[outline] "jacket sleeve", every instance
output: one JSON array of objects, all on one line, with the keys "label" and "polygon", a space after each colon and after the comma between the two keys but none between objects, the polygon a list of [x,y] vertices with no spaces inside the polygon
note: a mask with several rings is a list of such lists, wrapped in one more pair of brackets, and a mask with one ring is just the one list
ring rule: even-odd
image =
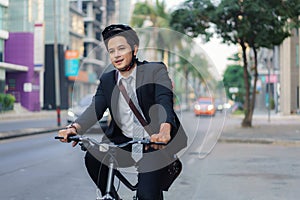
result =
[{"label": "jacket sleeve", "polygon": [[169,123],[172,125],[172,129],[177,129],[177,124],[175,118],[175,113],[173,107],[173,96],[174,98],[172,87],[172,83],[170,78],[169,77],[168,72],[166,66],[162,63],[160,63],[156,69],[154,79],[155,87],[155,100],[159,105],[163,106],[164,109],[166,113],[166,117],[165,122]]},{"label": "jacket sleeve", "polygon": [[171,154],[169,155],[175,154],[187,146],[187,139],[188,141],[187,135],[182,126],[173,108],[174,103],[173,102],[174,95],[173,90],[171,79],[169,77],[168,72],[166,66],[162,63],[158,69],[155,76],[156,90],[155,98],[158,103],[163,106],[165,111],[166,111],[166,118],[165,122],[170,123],[172,127],[171,132],[171,138],[172,138],[166,150]]},{"label": "jacket sleeve", "polygon": [[79,124],[81,127],[81,128],[78,134],[83,134],[98,121],[97,120],[95,109],[95,98],[94,96],[91,103],[85,110],[74,122]]},{"label": "jacket sleeve", "polygon": [[108,107],[108,106],[104,89],[103,85],[104,83],[107,84],[108,82],[102,80],[107,76],[104,76],[100,78],[100,82],[97,89],[94,99],[95,99],[94,108],[96,115],[97,120],[100,120],[102,118],[103,114]]},{"label": "jacket sleeve", "polygon": [[98,121],[102,118],[103,114],[107,108],[106,98],[105,97],[103,89],[103,81],[101,76],[100,81],[100,82],[97,88],[96,94],[94,96],[91,103],[86,109],[75,121],[77,123],[81,126],[80,133],[78,134],[82,134],[84,133],[92,126]]}]

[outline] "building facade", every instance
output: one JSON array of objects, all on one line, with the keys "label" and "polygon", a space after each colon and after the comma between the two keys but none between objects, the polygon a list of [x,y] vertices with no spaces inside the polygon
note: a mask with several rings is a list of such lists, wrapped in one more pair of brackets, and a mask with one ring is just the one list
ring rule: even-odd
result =
[{"label": "building facade", "polygon": [[[1,1],[0,4],[0,18],[3,20],[0,20],[0,93],[4,93],[6,89],[5,90],[6,84],[5,80],[6,78],[6,71],[11,70],[13,70],[13,68],[17,68],[16,66],[14,67],[10,65],[12,64],[6,63],[4,61],[4,48],[5,40],[7,40],[9,35],[7,24],[8,20],[8,0],[6,1]],[[21,68],[25,68],[24,69],[26,68],[22,66]]]},{"label": "building facade", "polygon": [[258,52],[258,72],[257,91],[255,109],[262,111],[268,111],[270,102],[270,108],[275,110],[275,113],[279,113],[283,115],[288,115],[292,114],[299,113],[300,101],[300,91],[299,87],[300,83],[299,59],[300,61],[299,46],[300,41],[299,34],[299,30],[294,29],[291,36],[283,41],[283,42],[280,46],[276,46],[272,49],[261,48]]},{"label": "building facade", "polygon": [[69,101],[69,106],[70,106],[79,102],[81,98],[88,94],[94,93],[97,85],[98,78],[105,68],[107,59],[105,55],[105,48],[103,48],[101,32],[109,23],[116,23],[114,15],[116,15],[115,8],[115,1],[101,0],[96,1],[90,0],[74,0],[70,2],[70,7],[75,8],[78,12],[82,14],[83,18],[84,35],[83,40],[83,51],[80,57],[78,69],[78,73],[72,76],[68,76],[69,92],[70,96]]},{"label": "building facade", "polygon": [[[72,105],[74,98],[80,98],[89,93],[93,93],[97,84],[98,78],[108,64],[108,60],[106,52],[101,40],[101,32],[108,24],[115,23],[129,23],[130,11],[121,9],[122,4],[131,5],[131,0],[120,1],[118,0],[69,0],[65,1],[57,0],[50,1],[42,0],[1,0],[0,6],[0,92],[13,94],[22,106],[31,111],[38,111],[41,109],[56,109],[57,105],[62,109],[66,109]],[[58,93],[59,98],[56,97]]]},{"label": "building facade", "polygon": [[299,29],[295,29],[292,33],[292,36],[288,38],[284,41],[280,47],[280,111],[285,115],[293,114],[294,113],[299,112],[300,102],[300,92],[299,88],[300,82],[300,74],[299,69],[300,71],[299,62],[300,58],[299,51],[299,45],[300,41],[299,34]]},{"label": "building facade", "polygon": [[[56,0],[52,1],[36,0],[23,0],[5,1],[0,1],[0,13],[1,17],[0,26],[0,93],[9,93],[15,96],[17,102],[30,111],[38,111],[42,108],[47,109],[55,109],[57,104],[56,99],[56,88],[60,88],[60,107],[64,109],[69,107],[71,100],[71,95],[75,78],[84,82],[96,82],[97,76],[92,68],[80,70],[78,69],[86,56],[86,49],[92,49],[100,43],[100,35],[103,13],[97,14],[98,9],[108,10],[100,6],[104,1],[100,0],[96,1],[64,1]],[[102,58],[97,51],[92,61],[92,66],[96,64],[98,68]],[[56,59],[58,64],[59,76],[55,78],[55,63]],[[91,22],[89,16],[94,16],[95,20]],[[56,79],[58,79],[58,86],[56,86]],[[91,8],[92,13],[86,9]],[[93,29],[90,29],[90,24],[92,24]],[[57,55],[54,53],[57,48]],[[90,2],[92,6],[88,5]]]},{"label": "building facade", "polygon": [[7,2],[7,10],[8,15],[6,23],[7,23],[8,37],[4,43],[4,54],[3,58],[6,63],[9,63],[10,67],[5,69],[5,92],[14,95],[17,101],[24,107],[31,111],[36,111],[40,110],[40,90],[41,88],[40,83],[41,77],[43,74],[43,56],[44,58],[43,49],[44,45],[43,32],[43,11],[42,7],[45,1],[41,0],[34,1],[32,0],[15,0],[13,1]]}]

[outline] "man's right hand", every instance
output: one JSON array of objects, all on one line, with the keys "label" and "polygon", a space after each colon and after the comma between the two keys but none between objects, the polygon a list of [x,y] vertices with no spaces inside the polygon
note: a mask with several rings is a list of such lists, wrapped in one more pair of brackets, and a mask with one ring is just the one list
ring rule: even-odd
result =
[{"label": "man's right hand", "polygon": [[[65,139],[60,139],[61,142],[65,142],[65,143],[69,142],[68,139],[68,137],[72,136],[77,135],[77,129],[75,129],[75,128],[71,126],[61,130],[59,130],[58,135],[59,136],[64,138]],[[74,147],[76,146],[78,142],[73,142],[72,145]],[[73,125],[74,127],[74,124]]]}]

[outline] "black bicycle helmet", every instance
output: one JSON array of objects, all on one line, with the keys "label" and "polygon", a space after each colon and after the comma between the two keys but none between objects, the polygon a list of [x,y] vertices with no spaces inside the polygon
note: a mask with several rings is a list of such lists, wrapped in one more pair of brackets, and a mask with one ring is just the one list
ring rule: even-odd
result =
[{"label": "black bicycle helmet", "polygon": [[109,26],[108,26],[103,30],[102,34],[103,38],[106,48],[107,48],[107,45],[110,38],[117,36],[121,36],[125,37],[129,45],[131,46],[132,50],[134,49],[134,45],[139,45],[139,39],[136,32],[129,26],[125,24],[113,24]]}]

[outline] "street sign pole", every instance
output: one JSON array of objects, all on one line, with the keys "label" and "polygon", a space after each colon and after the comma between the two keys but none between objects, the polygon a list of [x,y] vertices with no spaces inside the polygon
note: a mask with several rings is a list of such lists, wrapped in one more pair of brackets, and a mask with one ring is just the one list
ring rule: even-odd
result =
[{"label": "street sign pole", "polygon": [[268,102],[268,122],[270,122],[270,118],[271,104],[271,92],[270,77],[270,64],[268,67],[268,97],[269,95]]},{"label": "street sign pole", "polygon": [[59,71],[58,54],[57,36],[56,18],[56,0],[53,0],[53,23],[54,29],[53,27],[54,35],[54,62],[55,80],[55,100],[56,104],[57,120],[57,126],[61,126],[60,108],[60,84]]}]

